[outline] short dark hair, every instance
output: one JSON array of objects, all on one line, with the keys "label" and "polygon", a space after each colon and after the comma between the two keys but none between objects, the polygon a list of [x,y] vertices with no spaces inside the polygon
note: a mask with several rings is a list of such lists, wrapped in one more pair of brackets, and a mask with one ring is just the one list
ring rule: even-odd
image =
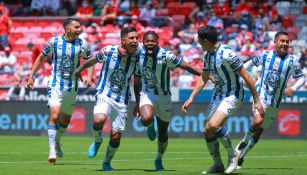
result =
[{"label": "short dark hair", "polygon": [[156,37],[157,41],[159,39],[159,35],[154,31],[150,30],[146,32],[145,33],[143,37],[143,41],[147,35],[154,35],[152,36]]},{"label": "short dark hair", "polygon": [[284,35],[288,36],[288,33],[283,31],[280,31],[276,33],[274,39],[276,40],[280,35]]},{"label": "short dark hair", "polygon": [[124,27],[121,31],[120,35],[122,39],[123,38],[125,37],[129,34],[127,33],[133,32],[137,32],[137,30],[133,27],[127,26],[129,27]]},{"label": "short dark hair", "polygon": [[216,28],[214,26],[206,25],[204,26],[199,27],[198,32],[198,37],[202,39],[206,39],[210,42],[212,43],[216,43],[217,41],[218,36]]},{"label": "short dark hair", "polygon": [[63,27],[64,29],[73,21],[75,21],[81,23],[80,19],[71,17],[70,17],[66,19],[65,19],[63,23]]}]

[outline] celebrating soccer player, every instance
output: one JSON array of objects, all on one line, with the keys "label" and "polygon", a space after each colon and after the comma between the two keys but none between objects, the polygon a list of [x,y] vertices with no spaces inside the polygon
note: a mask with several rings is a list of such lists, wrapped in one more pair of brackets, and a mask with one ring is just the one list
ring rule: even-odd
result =
[{"label": "celebrating soccer player", "polygon": [[[189,98],[182,107],[182,111],[186,113],[187,108],[191,105],[195,97],[202,89],[206,84],[209,78],[210,72],[214,77],[216,82],[213,90],[213,94],[206,117],[204,134],[208,150],[214,162],[213,166],[203,173],[231,173],[236,170],[237,162],[236,155],[232,146],[229,134],[223,124],[229,115],[230,116],[242,104],[243,98],[243,86],[241,81],[240,83],[240,76],[244,79],[253,96],[254,102],[254,107],[263,117],[264,111],[260,101],[253,81],[250,77],[234,50],[227,45],[225,45],[217,42],[217,36],[218,36],[216,28],[212,26],[201,26],[198,30],[198,40],[204,51],[207,51],[204,60],[204,66],[201,79],[199,79],[195,88]],[[219,148],[219,142],[228,150],[228,165],[225,171],[224,165],[221,159]]]},{"label": "celebrating soccer player", "polygon": [[[244,158],[248,151],[252,149],[258,141],[264,129],[266,129],[276,117],[278,113],[282,98],[284,92],[286,96],[292,96],[294,92],[300,88],[304,83],[304,76],[297,58],[293,55],[288,54],[287,50],[289,46],[289,38],[288,33],[284,32],[277,32],[274,41],[276,49],[274,50],[267,50],[262,53],[262,55],[255,57],[243,65],[247,68],[254,65],[257,66],[262,66],[261,73],[256,83],[256,87],[262,103],[265,109],[265,117],[261,117],[258,111],[253,111],[254,118],[252,123],[249,129],[241,141],[236,147],[236,151],[238,154],[238,167],[241,168]],[[291,87],[286,87],[289,76],[293,76],[293,78],[297,79],[296,83]]]},{"label": "celebrating soccer player", "polygon": [[[125,130],[125,126],[127,119],[127,110],[130,95],[129,86],[131,77],[134,73],[134,84],[140,84],[140,73],[137,55],[139,37],[135,28],[131,27],[126,27],[121,30],[121,46],[129,53],[126,55],[121,55],[118,51],[118,45],[108,45],[98,52],[96,56],[88,60],[75,71],[75,75],[78,77],[81,71],[99,62],[104,62],[96,88],[97,93],[96,94],[97,99],[94,108],[94,120],[93,129],[94,141],[88,149],[88,156],[91,158],[95,157],[102,142],[102,138],[101,136],[103,128],[107,118],[110,117],[112,125],[110,136],[110,140],[108,145],[102,167],[103,171],[111,171],[113,169],[110,163],[116,152],[120,144],[121,135]],[[138,105],[138,97],[136,97]]]},{"label": "celebrating soccer player", "polygon": [[[62,150],[60,143],[60,139],[68,126],[75,103],[78,87],[77,79],[73,75],[74,70],[80,65],[80,58],[83,57],[86,59],[93,57],[90,52],[86,41],[77,37],[81,34],[81,30],[80,21],[75,18],[69,18],[64,21],[63,26],[65,31],[64,35],[51,38],[45,46],[41,54],[39,55],[34,64],[28,80],[28,87],[33,87],[34,82],[33,77],[47,56],[52,55],[53,67],[51,74],[49,77],[48,88],[48,105],[50,108],[50,116],[48,128],[49,152],[48,162],[54,164],[56,161],[56,156],[60,157],[64,156]],[[89,68],[89,76],[91,76],[93,69]],[[88,79],[87,84],[91,85],[91,79]]]}]

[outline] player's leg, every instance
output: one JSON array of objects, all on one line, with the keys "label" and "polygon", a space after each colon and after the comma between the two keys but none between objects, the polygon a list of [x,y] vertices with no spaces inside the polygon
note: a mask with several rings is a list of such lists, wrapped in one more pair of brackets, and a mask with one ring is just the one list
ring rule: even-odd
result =
[{"label": "player's leg", "polygon": [[113,108],[111,116],[116,116],[112,123],[112,129],[110,135],[110,141],[107,147],[105,158],[103,162],[103,167],[102,167],[104,171],[110,171],[114,168],[112,168],[110,163],[118,149],[120,145],[121,133],[123,133],[125,130],[125,126],[127,119],[127,112],[121,112]]},{"label": "player's leg", "polygon": [[112,105],[102,97],[103,96],[98,95],[96,104],[94,107],[94,112],[93,110],[94,116],[93,120],[94,120],[92,132],[94,137],[94,140],[88,150],[88,157],[93,158],[95,157],[98,151],[103,140],[101,136],[102,134],[103,127],[106,120],[111,114]]},{"label": "player's leg", "polygon": [[102,113],[97,113],[95,114],[94,115],[94,121],[92,131],[94,138],[94,140],[88,150],[88,157],[90,158],[94,158],[96,155],[98,151],[103,140],[101,134],[102,136],[102,132],[105,121],[108,116]]},{"label": "player's leg", "polygon": [[111,130],[110,136],[110,140],[108,145],[107,148],[105,157],[103,163],[103,167],[101,168],[105,171],[109,171],[113,170],[113,169],[110,163],[117,151],[120,145],[121,133],[117,131]]},{"label": "player's leg", "polygon": [[55,107],[51,107],[50,112],[50,117],[48,127],[48,133],[49,151],[49,155],[48,159],[49,163],[55,164],[54,163],[56,162],[56,138],[55,140],[57,133],[57,127],[56,123],[58,122],[59,118],[60,111],[60,107],[58,106],[53,106]]},{"label": "player's leg", "polygon": [[156,136],[156,134],[154,126],[154,111],[153,96],[150,95],[145,93],[141,92],[140,103],[140,108],[141,122],[146,128],[147,126],[147,134],[148,138],[152,141],[155,140]]},{"label": "player's leg", "polygon": [[61,113],[59,120],[58,120],[56,140],[56,148],[57,156],[62,157],[63,157],[63,152],[61,147],[60,140],[63,135],[66,131],[70,122],[71,116],[75,105],[75,101],[77,93],[77,91],[73,91],[69,92],[60,92],[63,93],[63,98],[60,109]]},{"label": "player's leg", "polygon": [[164,170],[164,167],[162,163],[162,159],[165,152],[167,148],[168,144],[168,130],[169,122],[161,120],[158,116],[157,118],[158,130],[158,144],[157,142],[158,147],[157,154],[155,160],[155,167],[157,171],[160,171]]}]

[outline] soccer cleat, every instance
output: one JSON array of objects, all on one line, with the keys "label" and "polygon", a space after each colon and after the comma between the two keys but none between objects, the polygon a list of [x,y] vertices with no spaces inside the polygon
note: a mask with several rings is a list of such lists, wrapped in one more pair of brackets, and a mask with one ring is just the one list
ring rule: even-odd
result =
[{"label": "soccer cleat", "polygon": [[103,163],[103,168],[102,166],[103,171],[112,171],[113,169],[111,165],[109,164],[111,163]]},{"label": "soccer cleat", "polygon": [[213,166],[209,168],[205,171],[202,172],[202,174],[215,173],[224,173],[225,169],[224,166],[219,166],[213,165]]},{"label": "soccer cleat", "polygon": [[162,160],[160,159],[156,159],[154,163],[155,165],[155,170],[158,171],[164,171],[164,167],[162,163]]},{"label": "soccer cleat", "polygon": [[244,142],[240,141],[240,143],[236,146],[235,151],[237,155],[237,158],[239,158],[239,157],[246,146],[247,144]]},{"label": "soccer cleat", "polygon": [[241,169],[242,167],[242,165],[244,161],[243,157],[242,159],[241,157],[238,161],[238,165],[236,169]]},{"label": "soccer cleat", "polygon": [[49,153],[48,162],[51,164],[55,164],[56,160],[56,151],[54,150],[50,150]]},{"label": "soccer cleat", "polygon": [[154,127],[154,122],[151,126],[147,127],[147,135],[149,139],[149,140],[154,141],[156,137],[156,133]]},{"label": "soccer cleat", "polygon": [[61,143],[56,143],[55,149],[56,151],[56,155],[61,158],[63,157],[63,153],[62,148],[60,144]]},{"label": "soccer cleat", "polygon": [[94,158],[96,155],[101,144],[102,143],[98,143],[94,141],[91,145],[88,150],[88,157],[90,158]]},{"label": "soccer cleat", "polygon": [[235,172],[233,171],[235,171],[238,164],[237,156],[236,155],[234,156],[229,158],[227,170],[226,168],[225,173],[228,174]]}]

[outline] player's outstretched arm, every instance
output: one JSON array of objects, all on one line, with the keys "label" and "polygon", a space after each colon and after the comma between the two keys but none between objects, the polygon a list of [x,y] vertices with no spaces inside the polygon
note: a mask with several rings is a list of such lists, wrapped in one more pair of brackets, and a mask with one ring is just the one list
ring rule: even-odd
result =
[{"label": "player's outstretched arm", "polygon": [[201,78],[199,78],[195,88],[194,89],[189,98],[184,104],[182,107],[182,111],[185,115],[187,112],[188,107],[192,104],[192,103],[194,99],[203,88],[207,82],[209,78],[209,71],[203,71],[201,75]]},{"label": "player's outstretched arm", "polygon": [[92,67],[87,68],[88,72],[88,76],[86,82],[87,87],[91,87],[93,83],[93,81],[91,80],[93,80],[94,66],[90,66]]},{"label": "player's outstretched arm", "polygon": [[191,73],[195,75],[196,75],[200,76],[202,72],[200,69],[196,68],[195,68],[186,62],[184,61],[182,61],[182,63],[179,67],[185,70],[186,70]]},{"label": "player's outstretched arm", "polygon": [[305,77],[303,76],[299,78],[294,85],[285,89],[285,95],[289,97],[293,95],[295,91],[296,91],[305,84]]},{"label": "player's outstretched arm", "polygon": [[95,57],[91,57],[91,58],[85,61],[84,64],[81,65],[75,70],[74,75],[78,78],[82,80],[81,77],[81,73],[84,69],[89,68],[96,64],[98,62],[96,58]]},{"label": "player's outstretched arm", "polygon": [[258,94],[256,90],[255,83],[251,77],[250,77],[248,73],[244,67],[241,68],[241,69],[236,72],[243,78],[246,83],[247,86],[251,92],[253,97],[254,103],[254,107],[256,111],[257,109],[261,117],[264,117],[264,110],[261,102],[259,98]]},{"label": "player's outstretched arm", "polygon": [[33,77],[36,73],[39,68],[44,61],[46,57],[46,56],[41,53],[37,58],[32,67],[32,69],[28,79],[27,85],[29,88],[33,88],[34,81]]}]

